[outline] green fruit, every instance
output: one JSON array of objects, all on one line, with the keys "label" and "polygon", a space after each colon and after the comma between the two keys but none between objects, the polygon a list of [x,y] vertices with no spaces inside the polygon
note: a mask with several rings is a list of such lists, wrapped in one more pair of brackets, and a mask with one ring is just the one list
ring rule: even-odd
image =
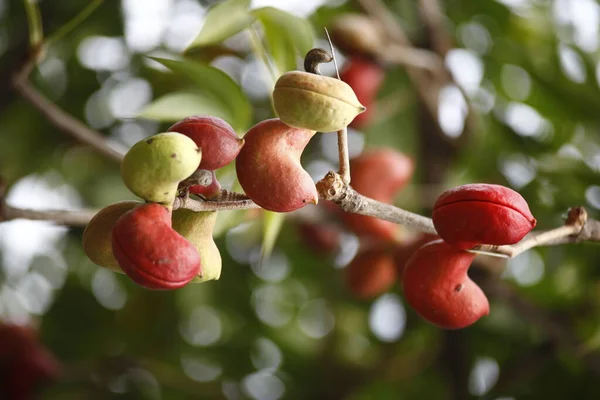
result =
[{"label": "green fruit", "polygon": [[178,184],[192,174],[199,166],[201,159],[201,151],[192,139],[182,134],[171,132],[155,135],[138,142],[127,152],[121,165],[121,172],[124,183],[133,193],[149,202],[159,203],[170,207],[176,197]]},{"label": "green fruit", "polygon": [[276,83],[273,94],[274,106],[280,120],[289,126],[323,132],[329,132],[338,131],[348,126],[357,115],[367,110],[358,100],[352,88],[346,82],[333,78],[300,71],[290,71],[281,76]]},{"label": "green fruit", "polygon": [[202,212],[196,212],[186,209],[178,209],[173,211],[172,222],[172,227],[196,247],[200,255],[202,276],[195,277],[190,283],[199,283],[211,280],[219,280],[222,266],[222,261],[219,250],[213,239],[213,231],[218,213],[214,211]]},{"label": "green fruit", "polygon": [[116,272],[124,273],[115,258],[112,249],[112,231],[116,222],[121,216],[141,203],[136,201],[122,201],[108,206],[99,211],[90,221],[86,227],[83,236],[83,247],[86,254],[91,261],[100,266]]}]

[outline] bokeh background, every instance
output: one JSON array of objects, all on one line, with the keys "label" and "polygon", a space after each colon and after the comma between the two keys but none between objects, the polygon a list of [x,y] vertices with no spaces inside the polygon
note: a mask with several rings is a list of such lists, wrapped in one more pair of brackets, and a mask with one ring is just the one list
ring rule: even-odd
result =
[{"label": "bokeh background", "polygon": [[[443,331],[423,321],[404,303],[399,284],[373,300],[358,300],[343,283],[343,269],[358,251],[359,241],[353,234],[343,231],[339,248],[326,254],[312,251],[297,226],[311,211],[285,217],[270,259],[259,262],[266,221],[259,212],[221,212],[215,236],[224,260],[221,280],[170,292],[155,292],[139,288],[125,277],[93,265],[82,252],[80,228],[68,228],[41,221],[15,220],[0,223],[0,320],[37,326],[41,341],[64,365],[62,378],[39,393],[42,399],[423,399],[529,399],[600,398],[600,253],[597,245],[588,243],[534,249],[507,262],[472,268],[472,275],[490,296],[491,314],[463,331]],[[600,6],[596,0],[442,0],[444,31],[453,47],[443,59],[453,78],[440,92],[438,114],[428,115],[402,65],[387,65],[386,79],[378,97],[383,112],[366,130],[350,130],[351,154],[356,155],[364,148],[391,146],[415,159],[416,172],[410,184],[395,198],[395,204],[427,216],[437,194],[450,187],[471,182],[499,183],[517,189],[527,200],[542,230],[561,225],[568,207],[582,205],[596,218],[600,209]],[[216,104],[201,80],[171,72],[146,56],[178,58],[202,28],[210,0],[105,0],[84,22],[52,43],[31,78],[34,85],[57,105],[104,134],[112,147],[123,152],[136,141],[166,129],[179,114],[210,112],[227,117],[241,134],[254,123],[273,115],[268,97],[273,83],[248,30],[207,49],[190,53],[187,58],[222,70],[243,89],[235,96],[249,113]],[[28,50],[28,24],[23,1],[0,0],[0,175],[10,186],[5,201],[16,207],[40,209],[101,208],[113,202],[133,198],[121,182],[118,165],[57,130],[11,88],[10,78]],[[361,11],[358,2],[338,0],[252,0],[251,9],[272,6],[308,21],[313,31],[300,39],[325,47],[322,29],[343,11]],[[416,0],[394,0],[384,2],[417,46],[431,49],[432,41]],[[337,164],[336,135],[318,134],[306,150],[302,161],[316,181]],[[88,2],[39,1],[45,35],[50,36],[86,6]],[[266,34],[266,48],[288,32],[277,24],[269,29],[256,28],[255,35]],[[218,172],[225,188],[236,188],[232,167]],[[464,123],[470,104],[474,125]],[[338,51],[338,62],[342,67],[346,57]]]}]

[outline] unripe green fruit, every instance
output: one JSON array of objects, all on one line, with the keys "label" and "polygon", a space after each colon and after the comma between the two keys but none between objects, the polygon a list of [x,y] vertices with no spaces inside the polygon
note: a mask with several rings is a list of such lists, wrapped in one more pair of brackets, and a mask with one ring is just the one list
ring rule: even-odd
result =
[{"label": "unripe green fruit", "polygon": [[196,212],[186,209],[178,209],[173,212],[172,219],[172,228],[184,237],[195,246],[200,255],[202,266],[202,274],[195,277],[190,283],[199,283],[211,280],[219,280],[222,266],[222,259],[218,248],[212,236],[217,216],[217,212],[213,211],[201,212]]},{"label": "unripe green fruit", "polygon": [[168,132],[155,135],[138,142],[126,154],[121,165],[121,172],[124,183],[133,193],[149,202],[160,203],[170,207],[175,199],[179,182],[190,176],[199,166],[201,159],[201,151],[192,139],[182,134],[174,132]]},{"label": "unripe green fruit", "polygon": [[367,110],[358,100],[352,88],[346,82],[333,78],[300,71],[290,71],[281,76],[276,83],[273,94],[274,106],[281,121],[293,127],[323,132],[329,132],[338,131],[348,126],[357,115]]},{"label": "unripe green fruit", "polygon": [[86,254],[92,262],[99,266],[109,269],[115,272],[124,273],[114,256],[112,248],[112,231],[116,222],[121,216],[141,203],[136,201],[122,201],[110,205],[100,210],[90,221],[86,227],[83,236],[83,247]]}]

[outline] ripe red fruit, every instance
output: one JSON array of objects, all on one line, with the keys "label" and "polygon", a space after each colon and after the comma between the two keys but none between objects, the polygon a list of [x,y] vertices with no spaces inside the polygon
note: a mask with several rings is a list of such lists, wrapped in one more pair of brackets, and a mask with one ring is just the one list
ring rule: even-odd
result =
[{"label": "ripe red fruit", "polygon": [[467,272],[475,256],[474,254],[454,248],[440,239],[426,244],[414,253],[407,263],[402,278],[402,283],[406,300],[422,318],[433,324],[446,329],[459,329],[470,325],[489,313],[489,303],[483,291],[468,277]]},{"label": "ripe red fruit", "polygon": [[200,256],[193,244],[171,228],[171,212],[161,205],[154,203],[148,203],[137,207],[126,213],[116,222],[112,235],[112,246],[115,257],[124,272],[135,282],[144,287],[151,289],[176,289],[184,286],[200,273]]},{"label": "ripe red fruit", "polygon": [[300,163],[301,154],[311,138],[316,132],[301,128],[294,128],[287,125],[280,120],[276,118],[263,121],[257,124],[246,133],[244,146],[236,159],[236,171],[239,182],[245,192],[253,201],[266,210],[277,212],[289,212],[301,208],[310,203],[317,204],[318,198],[316,187],[310,175],[305,171]]},{"label": "ripe red fruit", "polygon": [[36,389],[52,380],[58,378],[61,369],[60,365],[53,355],[40,344],[33,329],[28,327],[6,324],[0,324],[0,399],[29,399],[34,398]]},{"label": "ripe red fruit", "polygon": [[404,269],[408,261],[416,251],[424,245],[432,241],[441,239],[436,235],[426,234],[422,234],[408,242],[398,243],[394,249],[393,256],[398,275],[401,279]]},{"label": "ripe red fruit", "polygon": [[340,78],[351,86],[361,104],[366,106],[367,110],[355,117],[350,126],[359,129],[369,124],[371,121],[375,111],[375,99],[385,78],[385,71],[381,66],[374,62],[361,58],[355,57],[348,62],[340,73]]},{"label": "ripe red fruit", "polygon": [[536,219],[532,216],[527,203],[521,195],[512,189],[500,185],[486,184],[468,184],[451,189],[445,192],[439,197],[434,205],[432,219],[439,236],[448,243],[462,249],[468,249],[479,244],[504,245],[513,244],[518,242],[536,226]]},{"label": "ripe red fruit", "polygon": [[202,151],[202,159],[198,169],[216,170],[230,163],[239,153],[245,141],[239,138],[231,126],[226,122],[220,118],[209,116],[191,116],[180,121],[171,126],[167,131],[181,133],[191,138]]},{"label": "ripe red fruit", "polygon": [[[358,192],[366,196],[385,203],[391,203],[394,195],[406,185],[413,174],[414,168],[413,161],[404,154],[392,149],[383,148],[368,150],[351,161],[351,186]],[[342,218],[349,228],[359,236],[371,237],[389,241],[394,239],[398,228],[397,224],[372,217],[349,213],[342,213]]]},{"label": "ripe red fruit", "polygon": [[382,248],[373,248],[358,254],[344,270],[346,285],[355,296],[362,299],[372,298],[384,293],[393,286],[397,278],[397,273],[392,255]]}]

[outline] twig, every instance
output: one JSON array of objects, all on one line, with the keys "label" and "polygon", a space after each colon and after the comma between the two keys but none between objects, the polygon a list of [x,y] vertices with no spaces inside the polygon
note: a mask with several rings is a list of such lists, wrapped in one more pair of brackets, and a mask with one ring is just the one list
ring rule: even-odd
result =
[{"label": "twig", "polygon": [[339,163],[339,174],[345,185],[350,184],[351,180],[350,173],[349,148],[348,145],[347,128],[343,128],[343,129],[337,132],[338,145]]},{"label": "twig", "polygon": [[424,70],[434,74],[439,74],[444,68],[443,60],[435,53],[428,50],[416,48],[405,45],[390,45],[381,50],[377,55],[377,59],[380,61],[412,68],[416,68]]},{"label": "twig", "polygon": [[[503,255],[509,258],[513,258],[530,249],[537,246],[555,244],[572,243],[576,241],[589,240],[594,240],[594,235],[600,233],[600,224],[596,221],[590,221],[588,223],[586,210],[581,207],[576,207],[569,210],[568,218],[564,226],[544,232],[531,234],[520,242],[514,245],[495,246],[489,245],[480,245],[475,247],[472,251],[495,255]],[[585,235],[585,240],[580,237],[581,234]]]},{"label": "twig", "polygon": [[[443,15],[436,0],[421,0],[422,13],[424,22],[428,24],[435,52],[415,48],[399,23],[381,0],[357,0],[364,11],[379,22],[387,36],[400,46],[388,46],[385,50],[387,54],[381,54],[382,61],[386,60],[406,67],[406,72],[431,115],[437,122],[438,114],[438,96],[443,85],[453,82],[461,92],[467,102],[468,112],[465,118],[465,125],[468,132],[474,131],[477,127],[477,121],[474,110],[464,89],[454,81],[453,77],[444,65],[444,57],[452,47],[452,43],[448,34],[443,27]],[[429,72],[433,73],[433,79],[422,69],[425,65],[429,66]]]},{"label": "twig", "polygon": [[351,187],[345,183],[340,175],[331,170],[322,180],[317,183],[317,188],[320,198],[332,201],[340,206],[345,211],[378,218],[399,224],[411,229],[421,231],[425,233],[436,234],[436,232],[431,219],[407,211],[389,204],[383,203],[364,196],[357,192]]},{"label": "twig", "polygon": [[43,221],[50,221],[60,225],[81,227],[85,227],[98,210],[91,209],[73,210],[42,210],[24,209],[11,206],[7,204],[2,204],[0,210],[0,222],[18,219],[23,219]]},{"label": "twig", "polygon": [[[339,174],[344,184],[349,185],[351,181],[350,168],[349,152],[347,127],[345,127],[337,132],[339,163]],[[330,37],[329,33],[325,27],[325,31],[327,38],[331,53],[331,60],[333,60],[336,73],[337,79],[341,81],[333,44]]]},{"label": "twig", "polygon": [[434,51],[442,57],[445,57],[448,52],[454,47],[450,36],[445,28],[446,21],[438,0],[419,0],[419,7],[421,16],[425,26],[429,33]]},{"label": "twig", "polygon": [[72,31],[78,26],[86,19],[102,4],[104,0],[92,0],[86,7],[65,24],[61,26],[58,30],[51,35],[47,37],[46,42],[51,43],[55,42],[62,38]]},{"label": "twig", "polygon": [[81,142],[90,146],[103,155],[115,161],[121,161],[124,155],[111,148],[102,134],[90,128],[82,122],[76,119],[49,100],[36,89],[28,80],[31,71],[35,65],[36,56],[32,57],[15,76],[13,80],[13,85],[16,91],[35,108],[53,125],[76,140]]}]

